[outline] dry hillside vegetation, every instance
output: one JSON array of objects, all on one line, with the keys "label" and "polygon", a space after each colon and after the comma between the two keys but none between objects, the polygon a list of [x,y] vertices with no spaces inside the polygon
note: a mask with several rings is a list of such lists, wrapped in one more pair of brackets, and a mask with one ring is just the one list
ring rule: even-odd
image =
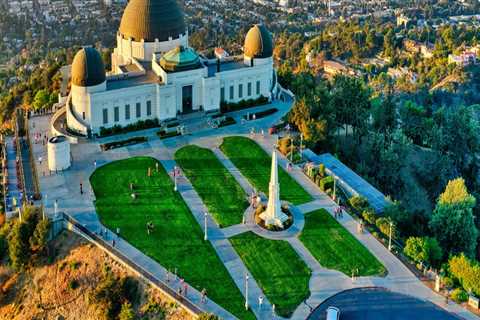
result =
[{"label": "dry hillside vegetation", "polygon": [[16,273],[4,265],[0,266],[0,319],[80,319],[84,320],[115,319],[117,315],[112,316],[107,314],[105,304],[99,303],[95,295],[106,281],[106,274],[110,274],[115,278],[115,282],[128,279],[130,283],[138,283],[132,308],[135,314],[143,319],[191,319],[191,316],[174,302],[121,265],[113,260],[103,251],[74,234],[63,232],[50,246],[50,251],[56,253],[52,262],[44,261],[39,262],[36,267],[30,268],[22,273]]}]

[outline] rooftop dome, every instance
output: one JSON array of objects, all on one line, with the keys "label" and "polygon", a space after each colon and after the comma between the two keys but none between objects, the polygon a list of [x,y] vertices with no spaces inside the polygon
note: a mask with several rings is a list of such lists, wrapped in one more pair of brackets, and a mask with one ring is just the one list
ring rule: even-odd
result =
[{"label": "rooftop dome", "polygon": [[264,25],[257,24],[252,27],[248,32],[245,39],[244,49],[244,53],[247,57],[252,58],[267,58],[273,56],[273,43],[271,35]]},{"label": "rooftop dome", "polygon": [[165,71],[172,72],[183,71],[195,69],[201,66],[200,59],[197,53],[191,48],[186,48],[182,46],[178,46],[163,55],[160,61],[160,64]]},{"label": "rooftop dome", "polygon": [[146,42],[154,42],[156,38],[160,41],[168,41],[169,37],[176,38],[185,33],[186,28],[182,11],[175,0],[131,0],[126,7],[121,20],[119,31],[122,36],[127,39],[130,38],[135,41],[139,42],[143,39]]},{"label": "rooftop dome", "polygon": [[75,56],[72,65],[72,69],[71,74],[72,84],[83,87],[94,86],[102,83],[106,80],[105,67],[102,59],[99,53],[95,48],[91,47],[85,47],[80,50]]}]

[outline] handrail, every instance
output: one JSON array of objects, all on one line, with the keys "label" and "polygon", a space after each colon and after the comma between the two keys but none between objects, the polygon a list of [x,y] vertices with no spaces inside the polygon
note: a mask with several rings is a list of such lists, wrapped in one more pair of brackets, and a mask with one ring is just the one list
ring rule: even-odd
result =
[{"label": "handrail", "polygon": [[33,151],[31,142],[30,138],[30,134],[28,122],[28,118],[29,117],[25,116],[25,125],[26,139],[29,147],[28,151],[31,164],[32,173],[32,177],[34,184],[34,199],[36,200],[40,200],[41,198],[40,188],[39,181],[36,168],[35,160],[33,157]]},{"label": "handrail", "polygon": [[115,256],[128,267],[134,270],[144,278],[155,285],[157,287],[165,294],[176,301],[186,309],[191,314],[196,317],[204,312],[187,298],[177,293],[167,285],[142,267],[138,265],[132,260],[123,254],[108,242],[89,230],[75,219],[66,213],[62,212],[63,219],[73,225],[81,233],[91,239],[93,243],[101,247],[106,250],[111,254]]}]

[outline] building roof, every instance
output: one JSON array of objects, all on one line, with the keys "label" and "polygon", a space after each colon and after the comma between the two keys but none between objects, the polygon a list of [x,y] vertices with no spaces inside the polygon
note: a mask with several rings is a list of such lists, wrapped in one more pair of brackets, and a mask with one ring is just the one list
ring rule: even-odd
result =
[{"label": "building roof", "polygon": [[90,86],[94,86],[102,83],[106,80],[105,67],[102,59],[99,52],[95,48],[91,47],[85,47],[80,50],[75,56],[72,65],[71,77],[73,85],[84,87]]},{"label": "building roof", "polygon": [[140,42],[142,39],[147,42],[154,42],[156,38],[160,41],[166,41],[170,38],[177,38],[186,32],[183,13],[175,0],[131,0],[126,7],[121,20],[119,31],[122,36],[127,39],[131,38],[132,40]]},{"label": "building roof", "polygon": [[195,69],[200,67],[201,65],[200,59],[197,53],[191,48],[186,48],[182,46],[179,46],[175,48],[164,54],[160,60],[160,64],[163,69],[168,72],[173,72],[190,70]]},{"label": "building roof", "polygon": [[248,32],[245,39],[244,48],[244,53],[247,57],[252,58],[267,58],[273,56],[273,42],[272,37],[269,31],[263,25],[257,24],[252,27]]}]

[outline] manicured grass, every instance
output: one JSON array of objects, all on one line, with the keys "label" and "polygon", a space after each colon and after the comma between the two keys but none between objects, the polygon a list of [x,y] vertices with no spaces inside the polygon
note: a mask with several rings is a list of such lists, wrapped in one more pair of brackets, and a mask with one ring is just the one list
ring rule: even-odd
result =
[{"label": "manicured grass", "polygon": [[358,275],[363,276],[380,275],[384,275],[386,271],[383,265],[351,234],[342,226],[324,209],[320,209],[309,213],[305,215],[305,226],[299,238],[321,265],[326,268],[338,270],[351,277],[352,270],[358,270]]},{"label": "manicured grass", "polygon": [[[268,188],[270,179],[271,167],[271,156],[266,153],[256,142],[248,138],[235,136],[237,137],[228,137],[224,139],[220,148],[225,155],[229,157],[234,164],[249,181],[254,187],[268,195]],[[292,177],[279,166],[280,196],[282,200],[288,201],[294,204],[300,204],[308,202],[313,199]]]},{"label": "manicured grass", "polygon": [[211,150],[203,148],[193,145],[189,145],[178,150],[175,154],[175,160],[183,170],[185,174],[192,184],[204,203],[219,225],[223,227],[241,223],[244,212],[248,206],[247,196],[244,191],[235,179],[219,160]]},{"label": "manicured grass", "polygon": [[235,249],[271,303],[276,305],[276,313],[281,316],[288,317],[293,313],[298,305],[310,295],[309,288],[309,283],[311,272],[304,262],[300,258],[287,241],[281,241],[269,240],[258,236],[251,232],[247,232],[229,239]]},{"label": "manicured grass", "polygon": [[[203,241],[203,232],[179,194],[173,191],[173,184],[163,167],[159,163],[159,173],[155,171],[156,160],[148,157],[137,157],[111,163],[97,169],[93,174],[90,179],[96,198],[96,208],[102,223],[112,230],[120,228],[121,236],[134,246],[172,271],[177,268],[178,274],[197,289],[206,288],[209,297],[241,319],[254,319],[253,314],[245,311],[243,297],[220,260],[210,243]],[[154,231],[149,236],[146,231],[146,225],[150,220],[154,223]],[[131,199],[130,183],[133,183],[138,196],[136,200]],[[152,167],[153,177],[147,177],[147,169]]]}]

